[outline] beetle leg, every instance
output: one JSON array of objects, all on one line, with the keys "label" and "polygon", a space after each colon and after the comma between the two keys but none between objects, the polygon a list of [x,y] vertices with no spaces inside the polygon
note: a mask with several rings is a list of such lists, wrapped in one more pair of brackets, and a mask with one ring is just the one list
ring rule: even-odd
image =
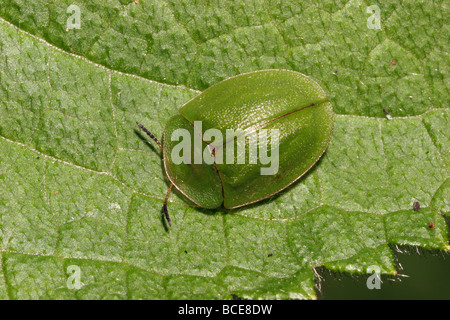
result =
[{"label": "beetle leg", "polygon": [[171,183],[169,187],[168,191],[166,195],[163,207],[164,214],[167,221],[170,227],[171,227],[172,223],[170,218],[169,215],[168,211],[167,206],[168,199],[171,192],[172,186],[173,188],[173,183]]},{"label": "beetle leg", "polygon": [[148,129],[144,127],[141,123],[137,122],[136,122],[137,124],[141,129],[143,131],[152,139],[154,140],[161,149],[162,151],[163,149],[163,148],[161,144],[158,140],[152,133],[148,131]]}]

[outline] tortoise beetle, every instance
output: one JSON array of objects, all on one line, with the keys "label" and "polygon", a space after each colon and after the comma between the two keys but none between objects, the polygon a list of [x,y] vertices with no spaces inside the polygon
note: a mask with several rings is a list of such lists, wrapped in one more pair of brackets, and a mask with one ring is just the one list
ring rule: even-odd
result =
[{"label": "tortoise beetle", "polygon": [[210,87],[186,103],[179,109],[178,114],[170,118],[165,128],[162,143],[141,124],[137,123],[140,128],[159,145],[162,151],[165,171],[171,183],[163,205],[163,210],[169,226],[172,224],[168,213],[167,203],[170,192],[173,186],[199,207],[213,209],[223,205],[227,210],[247,205],[267,198],[283,190],[304,175],[320,158],[328,146],[332,133],[334,116],[332,106],[323,89],[312,79],[298,72],[278,69],[271,69],[245,73],[225,79]]}]

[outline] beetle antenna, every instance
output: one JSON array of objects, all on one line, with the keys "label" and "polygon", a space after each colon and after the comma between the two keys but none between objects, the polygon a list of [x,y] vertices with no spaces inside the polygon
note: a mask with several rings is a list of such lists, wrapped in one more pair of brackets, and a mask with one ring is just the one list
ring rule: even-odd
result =
[{"label": "beetle antenna", "polygon": [[163,149],[163,148],[161,144],[155,136],[146,128],[140,123],[138,122],[136,122],[138,126],[139,126],[141,130],[145,132],[150,138],[154,140],[161,149],[162,151]]},{"label": "beetle antenna", "polygon": [[167,221],[170,227],[172,226],[172,223],[170,218],[169,215],[168,211],[167,206],[168,199],[171,192],[172,186],[173,188],[173,183],[171,183],[169,187],[168,191],[166,195],[163,207],[164,214]]}]

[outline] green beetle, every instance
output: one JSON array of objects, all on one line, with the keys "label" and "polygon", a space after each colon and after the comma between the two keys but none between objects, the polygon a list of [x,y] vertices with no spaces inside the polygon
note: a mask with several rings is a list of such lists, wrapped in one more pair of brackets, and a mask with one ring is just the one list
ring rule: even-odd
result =
[{"label": "green beetle", "polygon": [[[171,183],[164,202],[163,211],[170,227],[171,223],[167,208],[167,201],[173,185],[197,206],[213,209],[222,205],[228,209],[244,206],[267,198],[283,190],[304,175],[318,160],[327,148],[333,130],[333,109],[324,91],[315,81],[304,75],[295,71],[273,69],[246,73],[226,79],[210,87],[183,105],[179,110],[179,114],[169,119],[164,132],[163,145],[139,122],[138,126],[158,144],[162,151],[165,171]],[[272,162],[268,168],[268,158]]]}]

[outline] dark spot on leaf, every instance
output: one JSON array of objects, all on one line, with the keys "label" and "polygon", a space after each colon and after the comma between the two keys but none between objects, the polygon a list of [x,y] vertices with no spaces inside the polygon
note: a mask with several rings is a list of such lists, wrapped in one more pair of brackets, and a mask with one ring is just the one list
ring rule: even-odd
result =
[{"label": "dark spot on leaf", "polygon": [[269,257],[273,256],[273,253],[269,253],[268,256]]},{"label": "dark spot on leaf", "polygon": [[232,297],[233,300],[244,300],[244,299],[233,293],[230,293]]},{"label": "dark spot on leaf", "polygon": [[414,211],[420,211],[420,206],[419,202],[414,202],[413,207]]}]

